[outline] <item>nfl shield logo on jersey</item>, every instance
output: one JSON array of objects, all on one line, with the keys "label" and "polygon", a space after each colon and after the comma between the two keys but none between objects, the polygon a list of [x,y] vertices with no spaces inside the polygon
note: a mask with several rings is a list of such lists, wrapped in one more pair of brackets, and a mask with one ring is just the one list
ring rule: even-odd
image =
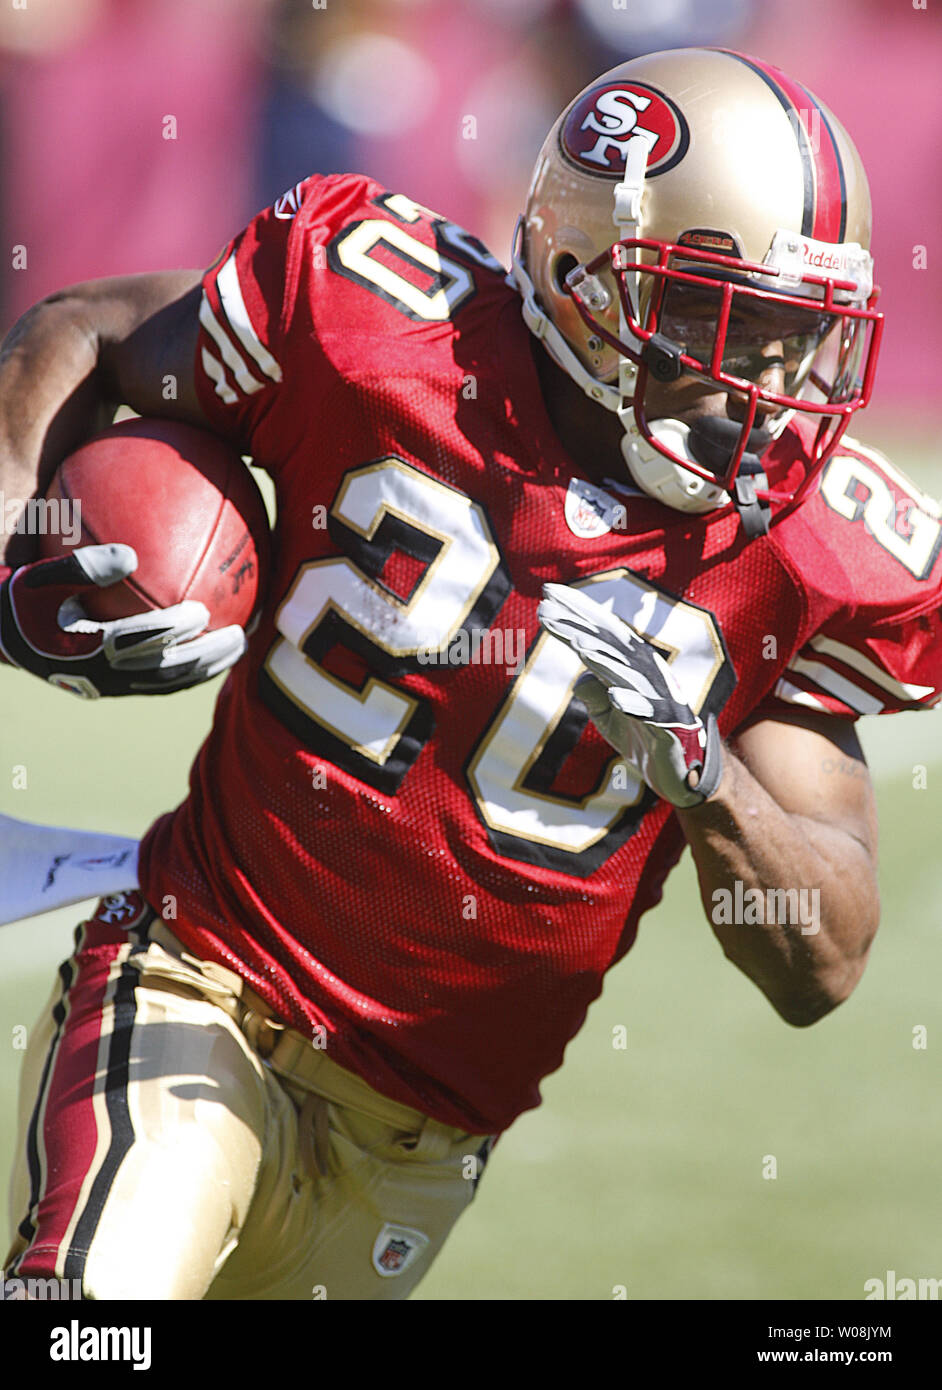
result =
[{"label": "nfl shield logo on jersey", "polygon": [[421,1232],[412,1228],[386,1223],[381,1230],[374,1243],[372,1261],[375,1270],[381,1277],[392,1277],[402,1273],[411,1266],[429,1244],[429,1238]]},{"label": "nfl shield logo on jersey", "polygon": [[602,488],[580,478],[572,478],[569,483],[565,500],[565,516],[568,527],[577,537],[589,539],[608,534],[611,530],[625,530],[626,520],[625,507]]}]

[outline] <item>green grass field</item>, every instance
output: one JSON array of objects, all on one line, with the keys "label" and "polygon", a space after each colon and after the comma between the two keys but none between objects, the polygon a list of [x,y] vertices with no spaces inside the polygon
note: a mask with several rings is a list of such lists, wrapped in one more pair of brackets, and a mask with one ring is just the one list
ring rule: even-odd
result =
[{"label": "green grass field", "polygon": [[[702,914],[688,855],[676,873],[660,908],[644,920],[638,945],[614,972],[560,1072],[546,1081],[542,1108],[523,1117],[498,1144],[475,1201],[416,1297],[428,1299],[609,1299],[620,1284],[631,1299],[860,1299],[869,1277],[942,1277],[938,1165],[942,1144],[942,1019],[939,1004],[942,975],[942,741],[939,713],[865,722],[860,733],[876,777],[881,818],[883,922],[866,976],[849,1003],[808,1031],[782,1024],[752,985],[725,961]],[[210,716],[213,692],[205,689],[157,701],[134,700],[85,705],[10,673],[0,678],[0,810],[26,819],[136,833],[184,794],[187,766]],[[33,1022],[81,912],[71,909],[0,930],[0,1178],[8,1174],[18,1058],[10,1042],[13,1026]],[[12,791],[10,767],[26,766],[28,789]],[[929,468],[897,455],[936,494]],[[927,787],[912,786],[916,764],[928,766]],[[913,1049],[913,1029],[928,1028],[928,1047]],[[627,1028],[627,1049],[612,1047],[616,1024]],[[777,1161],[777,1178],[762,1177],[769,1155]]]}]

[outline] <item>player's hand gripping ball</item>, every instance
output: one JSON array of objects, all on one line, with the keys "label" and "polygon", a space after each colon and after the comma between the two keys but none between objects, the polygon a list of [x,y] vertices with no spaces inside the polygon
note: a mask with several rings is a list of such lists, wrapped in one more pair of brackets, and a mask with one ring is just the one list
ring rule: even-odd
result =
[{"label": "player's hand gripping ball", "polygon": [[0,587],[0,648],[8,661],[83,697],[170,692],[200,683],[231,667],[246,650],[246,634],[264,597],[269,558],[269,528],[263,500],[240,456],[216,436],[180,423],[156,420],[134,420],[115,426],[77,450],[60,465],[46,498],[59,503],[59,528],[40,537],[40,560],[14,571]]}]

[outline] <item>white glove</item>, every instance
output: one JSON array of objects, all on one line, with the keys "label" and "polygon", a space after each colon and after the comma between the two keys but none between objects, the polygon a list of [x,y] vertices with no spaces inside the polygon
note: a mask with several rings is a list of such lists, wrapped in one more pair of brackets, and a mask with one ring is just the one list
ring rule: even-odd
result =
[{"label": "white glove", "polygon": [[576,653],[589,670],[574,687],[600,733],[639,773],[652,792],[680,809],[697,806],[716,791],[722,776],[721,740],[714,715],[708,715],[706,724],[689,708],[668,665],[653,645],[639,636],[630,626],[581,590],[558,584],[545,584],[537,615],[544,628]]},{"label": "white glove", "polygon": [[89,618],[82,607],[81,596],[125,579],[138,566],[134,548],[123,544],[98,544],[79,548],[67,555],[39,561],[11,573],[0,585],[0,657],[74,694],[86,697],[167,693],[198,684],[231,667],[244,653],[247,643],[243,629],[235,625],[204,633],[210,614],[201,602],[189,600],[173,606],[103,623]]}]

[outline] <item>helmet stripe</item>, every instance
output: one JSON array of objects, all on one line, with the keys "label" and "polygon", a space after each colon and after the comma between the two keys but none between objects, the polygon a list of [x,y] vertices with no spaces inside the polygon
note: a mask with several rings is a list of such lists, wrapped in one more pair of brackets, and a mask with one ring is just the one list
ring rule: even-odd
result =
[{"label": "helmet stripe", "polygon": [[803,186],[803,205],[801,234],[810,237],[816,236],[816,195],[815,164],[811,140],[805,120],[808,112],[794,101],[789,89],[795,94],[803,91],[782,73],[772,67],[732,50],[720,49],[726,54],[747,66],[767,85],[782,107],[788,117],[797,141],[802,164]]},{"label": "helmet stripe", "polygon": [[769,69],[793,105],[798,121],[805,133],[813,158],[815,178],[815,208],[811,235],[818,240],[833,243],[842,242],[846,223],[846,192],[840,155],[833,130],[822,107],[808,89],[774,68]]},{"label": "helmet stripe", "polygon": [[[846,231],[847,213],[846,182],[838,145],[827,113],[811,92],[776,68],[730,50],[720,50],[743,62],[761,77],[775,94],[788,114],[800,146],[805,184],[805,200],[802,233],[827,242],[838,243],[843,241]],[[808,175],[811,179],[810,219]]]},{"label": "helmet stripe", "polygon": [[838,145],[828,116],[824,109],[807,89],[802,88],[819,114],[822,135],[816,155],[818,197],[817,202],[818,214],[814,236],[820,240],[839,243],[844,241],[847,222],[847,200],[845,175]]}]

